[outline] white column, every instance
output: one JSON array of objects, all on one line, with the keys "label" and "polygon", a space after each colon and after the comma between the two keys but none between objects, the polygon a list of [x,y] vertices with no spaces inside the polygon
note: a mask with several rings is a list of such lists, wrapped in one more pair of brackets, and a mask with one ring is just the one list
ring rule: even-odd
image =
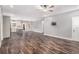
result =
[{"label": "white column", "polygon": [[3,19],[1,9],[0,7],[0,46],[1,48],[1,43],[3,39]]},{"label": "white column", "polygon": [[10,16],[3,16],[3,38],[10,38]]}]

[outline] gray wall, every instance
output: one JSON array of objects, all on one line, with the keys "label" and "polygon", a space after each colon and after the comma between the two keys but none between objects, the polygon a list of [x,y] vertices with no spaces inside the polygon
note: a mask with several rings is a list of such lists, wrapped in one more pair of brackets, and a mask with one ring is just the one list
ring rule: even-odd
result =
[{"label": "gray wall", "polygon": [[10,36],[10,17],[8,16],[3,16],[3,38],[11,37]]},{"label": "gray wall", "polygon": [[[51,36],[58,36],[59,37],[72,39],[72,17],[77,16],[79,16],[79,10],[74,10],[76,11],[73,11],[61,14],[57,15],[51,16],[51,18],[49,17],[45,18],[44,27],[44,33]],[[56,21],[57,25],[55,26],[53,26],[52,27],[51,22],[55,21]]]},{"label": "gray wall", "polygon": [[[63,14],[59,14],[61,15],[52,16],[50,19],[50,17],[45,19],[44,29],[44,33],[52,36],[56,36],[64,38],[70,38],[71,40],[72,36],[72,18],[69,13],[65,13]],[[50,24],[54,21],[56,21],[57,25],[55,26],[53,26]]]},{"label": "gray wall", "polygon": [[57,29],[56,27],[57,33],[56,35],[61,37],[68,38],[72,38],[72,17],[70,17],[68,13],[67,14],[63,14],[61,15],[55,16],[55,19],[57,23],[57,27],[56,25]]},{"label": "gray wall", "polygon": [[43,26],[41,21],[39,20],[37,21],[33,21],[32,24],[32,31],[38,32],[40,33],[44,32],[43,31],[42,25]]}]

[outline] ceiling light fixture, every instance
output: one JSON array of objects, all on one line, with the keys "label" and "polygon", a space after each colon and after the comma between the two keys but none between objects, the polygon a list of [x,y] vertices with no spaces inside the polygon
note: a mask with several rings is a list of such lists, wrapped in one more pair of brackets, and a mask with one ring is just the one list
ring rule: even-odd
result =
[{"label": "ceiling light fixture", "polygon": [[51,5],[40,5],[40,6],[44,11],[48,11],[53,12],[53,7],[55,6]]}]

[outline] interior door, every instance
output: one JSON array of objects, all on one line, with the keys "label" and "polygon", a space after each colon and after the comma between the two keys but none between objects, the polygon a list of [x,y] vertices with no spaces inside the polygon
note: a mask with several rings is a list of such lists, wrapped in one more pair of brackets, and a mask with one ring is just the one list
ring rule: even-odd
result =
[{"label": "interior door", "polygon": [[72,39],[79,41],[79,16],[75,16],[77,17],[73,17],[72,20]]}]

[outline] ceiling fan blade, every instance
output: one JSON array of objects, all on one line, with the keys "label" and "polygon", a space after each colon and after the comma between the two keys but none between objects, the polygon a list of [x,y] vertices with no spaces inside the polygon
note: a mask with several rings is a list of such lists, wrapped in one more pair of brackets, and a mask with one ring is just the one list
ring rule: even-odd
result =
[{"label": "ceiling fan blade", "polygon": [[52,5],[48,8],[53,8],[55,6]]}]

